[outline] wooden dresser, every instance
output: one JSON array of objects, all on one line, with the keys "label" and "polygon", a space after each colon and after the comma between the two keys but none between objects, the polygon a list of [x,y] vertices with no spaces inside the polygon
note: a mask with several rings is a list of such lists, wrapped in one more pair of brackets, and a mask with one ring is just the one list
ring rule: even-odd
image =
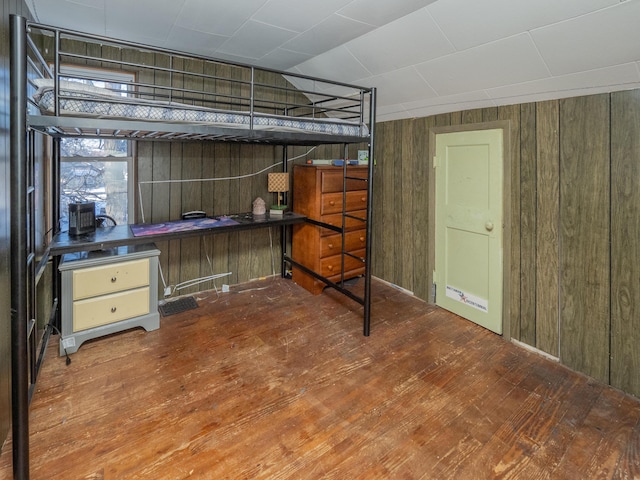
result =
[{"label": "wooden dresser", "polygon": [[61,331],[60,354],[76,352],[84,341],[139,326],[148,331],[159,328],[157,268],[159,252],[153,244],[118,247],[102,251],[82,252],[64,255],[59,267],[62,283]]},{"label": "wooden dresser", "polygon": [[[344,183],[342,167],[328,166],[295,165],[293,171],[293,210],[312,219],[338,227],[342,227],[343,191]],[[306,223],[293,226],[292,258],[304,266],[336,283],[341,280],[343,234],[312,224]],[[344,251],[356,256],[344,255],[344,280],[365,274],[364,260],[366,244],[366,222],[367,194],[367,181],[347,177],[346,187],[346,206],[345,211],[349,216],[345,216]],[[320,293],[326,285],[300,269],[294,267],[292,277],[294,281],[314,294]],[[368,166],[348,166],[346,176],[366,179],[368,174]]]}]

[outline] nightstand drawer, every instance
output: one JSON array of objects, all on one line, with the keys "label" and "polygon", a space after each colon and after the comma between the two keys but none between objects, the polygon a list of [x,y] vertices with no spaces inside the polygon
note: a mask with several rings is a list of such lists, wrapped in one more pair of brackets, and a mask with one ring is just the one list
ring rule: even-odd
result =
[{"label": "nightstand drawer", "polygon": [[[320,260],[321,270],[320,274],[326,277],[331,277],[335,275],[339,275],[341,271],[341,255],[338,254],[331,257],[324,258]],[[364,263],[345,254],[344,259],[344,272],[349,272],[362,269],[362,274],[364,271]],[[365,249],[352,252],[355,255],[364,258],[365,254]]]},{"label": "nightstand drawer", "polygon": [[[342,235],[338,234],[327,236],[321,238],[321,250],[320,255],[322,258],[338,254],[341,252],[342,246]],[[347,232],[345,235],[345,251],[350,252],[365,248],[366,244],[366,230],[358,230],[360,231]]]},{"label": "nightstand drawer", "polygon": [[73,299],[75,300],[116,292],[149,285],[149,258],[130,261],[81,269],[79,269],[73,272]]},{"label": "nightstand drawer", "polygon": [[90,299],[77,301],[73,303],[73,331],[75,332],[120,321],[129,318],[144,315],[149,313],[150,299],[149,301],[150,292],[149,287],[146,287],[121,293],[113,294]]},{"label": "nightstand drawer", "polygon": [[[331,193],[329,194],[323,194],[322,199],[321,214],[323,215],[342,212],[343,204],[343,193]],[[345,211],[350,212],[360,210],[367,207],[367,194],[366,190],[357,191],[347,192],[346,197],[346,207]]]}]

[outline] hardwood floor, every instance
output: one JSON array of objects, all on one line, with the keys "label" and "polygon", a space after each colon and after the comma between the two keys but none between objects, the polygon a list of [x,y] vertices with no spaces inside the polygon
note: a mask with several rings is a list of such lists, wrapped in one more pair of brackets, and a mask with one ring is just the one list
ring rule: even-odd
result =
[{"label": "hardwood floor", "polygon": [[[57,339],[50,344],[31,408],[31,479],[317,479],[494,479],[625,479],[640,478],[640,401],[507,342],[482,328],[376,281],[373,285],[372,336],[362,336],[361,307],[331,290],[314,297],[290,281],[278,279],[240,285],[217,297],[214,291],[198,295],[200,308],[161,319],[161,329],[147,333],[139,328],[83,344],[68,367],[57,354]],[[11,478],[11,445],[9,439],[0,457],[0,478]]]}]

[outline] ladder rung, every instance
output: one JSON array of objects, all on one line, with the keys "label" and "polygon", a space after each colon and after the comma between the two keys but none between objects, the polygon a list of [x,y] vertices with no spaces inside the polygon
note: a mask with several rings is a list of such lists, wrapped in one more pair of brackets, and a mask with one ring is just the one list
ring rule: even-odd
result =
[{"label": "ladder rung", "polygon": [[344,216],[345,217],[364,222],[366,222],[366,220],[367,219],[356,216],[345,213]]},{"label": "ladder rung", "polygon": [[355,255],[349,252],[343,251],[342,253],[346,256],[348,256],[352,258],[360,261],[363,263],[365,263],[365,258]]}]

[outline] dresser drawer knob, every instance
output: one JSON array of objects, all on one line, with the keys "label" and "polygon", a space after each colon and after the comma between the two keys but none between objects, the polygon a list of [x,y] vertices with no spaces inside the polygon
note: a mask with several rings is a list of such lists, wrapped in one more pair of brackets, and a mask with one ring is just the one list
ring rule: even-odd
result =
[{"label": "dresser drawer knob", "polygon": [[115,313],[117,309],[116,307],[111,307],[111,313]]},{"label": "dresser drawer knob", "polygon": [[331,200],[333,201],[329,201],[329,205],[331,206],[335,206],[335,201]]},{"label": "dresser drawer knob", "polygon": [[115,276],[111,278],[111,282],[114,283],[117,281],[117,276],[116,278]]},{"label": "dresser drawer knob", "polygon": [[362,242],[366,241],[364,240],[366,239],[362,236],[358,239]]},{"label": "dresser drawer knob", "polygon": [[329,249],[333,249],[334,247],[334,245],[333,244],[329,244],[328,247]]},{"label": "dresser drawer knob", "polygon": [[334,270],[333,269],[333,266],[332,265],[328,265],[327,269],[330,271]]},{"label": "dresser drawer knob", "polygon": [[361,197],[361,201],[364,202],[366,202],[366,197]]}]

